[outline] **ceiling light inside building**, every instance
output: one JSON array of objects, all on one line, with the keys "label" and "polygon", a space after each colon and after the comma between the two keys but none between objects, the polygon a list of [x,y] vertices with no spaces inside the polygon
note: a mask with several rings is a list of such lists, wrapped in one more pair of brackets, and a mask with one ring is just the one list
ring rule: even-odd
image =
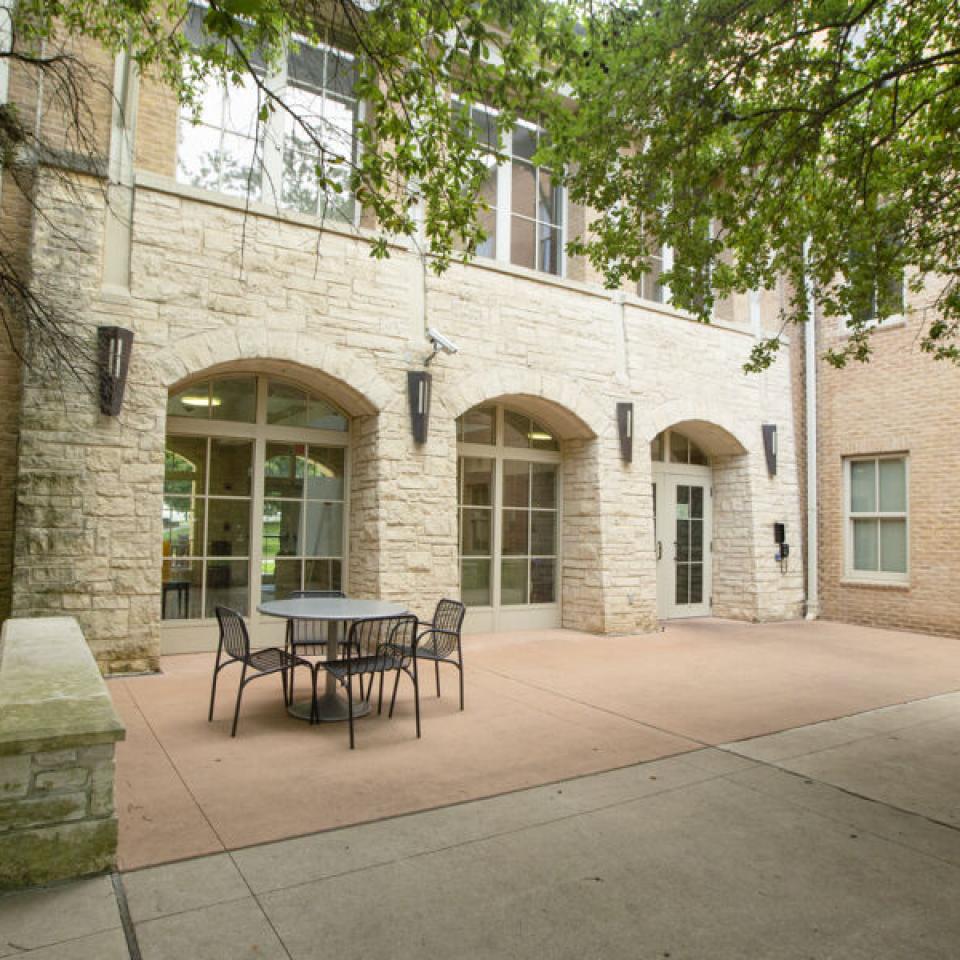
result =
[{"label": "ceiling light inside building", "polygon": [[219,407],[222,403],[221,398],[215,396],[211,398],[205,395],[188,395],[180,398],[180,401],[184,406],[197,408],[210,406],[215,407]]}]

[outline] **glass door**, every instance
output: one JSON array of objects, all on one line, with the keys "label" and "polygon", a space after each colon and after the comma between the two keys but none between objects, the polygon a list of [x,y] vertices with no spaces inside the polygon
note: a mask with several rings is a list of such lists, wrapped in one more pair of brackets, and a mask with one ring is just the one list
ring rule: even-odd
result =
[{"label": "glass door", "polygon": [[657,570],[657,610],[659,619],[668,619],[709,615],[711,603],[711,564],[712,514],[709,470],[687,471],[680,473],[664,473],[655,468],[654,501],[655,550]]}]

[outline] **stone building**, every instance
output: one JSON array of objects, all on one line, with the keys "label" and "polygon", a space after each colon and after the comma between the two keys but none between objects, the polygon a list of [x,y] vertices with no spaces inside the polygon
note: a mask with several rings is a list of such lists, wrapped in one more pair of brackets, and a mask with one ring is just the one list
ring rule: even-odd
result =
[{"label": "stone building", "polygon": [[[475,632],[561,626],[596,632],[632,633],[653,630],[661,619],[702,614],[762,621],[804,613],[797,342],[762,376],[742,372],[753,342],[778,328],[779,290],[731,298],[707,327],[670,306],[653,273],[639,288],[607,292],[585,263],[564,254],[563,244],[586,220],[529,160],[538,130],[520,122],[506,145],[511,161],[490,173],[491,239],[481,256],[436,278],[413,245],[395,245],[386,261],[369,257],[373,230],[350,198],[323,211],[323,197],[283,180],[301,145],[276,129],[280,150],[255,162],[278,165],[248,200],[237,187],[250,173],[250,114],[242,95],[210,91],[199,127],[186,122],[165,90],[92,50],[85,53],[109,74],[126,110],[111,109],[109,96],[94,103],[104,161],[102,174],[77,174],[75,191],[40,168],[34,187],[51,217],[36,217],[12,189],[3,189],[0,210],[40,293],[64,305],[91,348],[102,325],[134,331],[126,396],[118,417],[100,413],[93,382],[49,382],[0,346],[0,615],[76,615],[104,672],[155,669],[161,653],[210,648],[216,641],[213,607],[224,602],[249,615],[258,643],[277,630],[256,615],[257,603],[301,587],[341,588],[353,595],[399,599],[425,615],[442,595],[464,596]],[[286,78],[348,131],[357,111],[348,87],[316,79],[328,75],[318,64]],[[432,389],[426,442],[413,439],[407,374],[427,369],[432,327],[460,348],[431,360]],[[630,458],[621,443],[617,404],[632,404]],[[38,95],[9,76],[9,97],[30,107]],[[791,557],[777,560],[773,525],[784,524]],[[777,428],[775,465],[764,446],[764,425]],[[328,49],[303,53],[314,58],[350,58]]]}]

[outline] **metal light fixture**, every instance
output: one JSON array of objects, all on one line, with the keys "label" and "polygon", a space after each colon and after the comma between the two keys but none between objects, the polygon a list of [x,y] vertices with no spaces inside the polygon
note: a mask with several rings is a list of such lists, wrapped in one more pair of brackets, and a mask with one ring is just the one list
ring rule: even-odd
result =
[{"label": "metal light fixture", "polygon": [[133,331],[116,326],[99,326],[98,331],[98,365],[100,410],[104,415],[117,416],[120,412],[123,402],[128,372],[130,355],[133,339]]},{"label": "metal light fixture", "polygon": [[768,472],[770,476],[775,476],[777,472],[777,455],[778,449],[777,426],[773,424],[762,424],[762,430],[765,455]]},{"label": "metal light fixture", "polygon": [[631,463],[633,458],[633,422],[634,406],[632,402],[617,402],[617,420],[621,457],[625,463]]},{"label": "metal light fixture", "polygon": [[410,409],[412,436],[416,444],[423,444],[427,441],[431,393],[431,374],[425,371],[408,371],[408,397]]}]

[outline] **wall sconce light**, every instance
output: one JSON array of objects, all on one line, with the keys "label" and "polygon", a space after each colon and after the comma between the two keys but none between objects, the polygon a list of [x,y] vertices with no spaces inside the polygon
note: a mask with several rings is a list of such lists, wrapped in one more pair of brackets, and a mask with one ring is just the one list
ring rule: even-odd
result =
[{"label": "wall sconce light", "polygon": [[98,334],[98,362],[100,410],[104,415],[117,416],[120,412],[124,397],[134,332],[117,326],[99,326],[97,330]]},{"label": "wall sconce light", "polygon": [[416,444],[423,444],[427,441],[431,393],[431,374],[424,371],[408,371],[408,397],[410,409],[412,436]]},{"label": "wall sconce light", "polygon": [[633,458],[633,420],[634,406],[632,402],[617,402],[617,420],[621,457],[625,463],[631,463]]},{"label": "wall sconce light", "polygon": [[776,475],[777,471],[777,453],[778,449],[777,430],[777,426],[773,424],[762,424],[762,430],[765,455],[768,472],[771,477]]}]

